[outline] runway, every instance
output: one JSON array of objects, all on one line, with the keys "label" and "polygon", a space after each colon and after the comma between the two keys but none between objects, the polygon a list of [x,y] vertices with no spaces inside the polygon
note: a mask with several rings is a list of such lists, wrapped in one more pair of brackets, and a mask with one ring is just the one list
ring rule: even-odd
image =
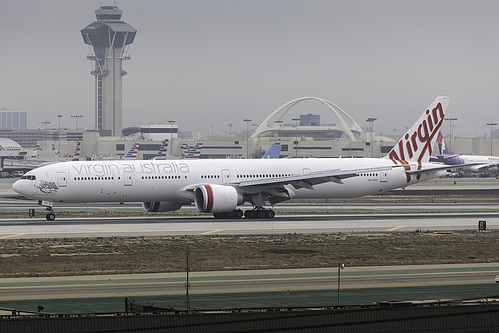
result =
[{"label": "runway", "polygon": [[497,230],[499,226],[499,213],[444,213],[439,214],[373,214],[351,215],[278,215],[274,219],[260,220],[220,220],[209,217],[144,217],[122,218],[74,218],[60,219],[50,222],[43,219],[18,219],[0,220],[0,239],[15,238],[43,238],[78,237],[139,236],[199,235],[218,234],[270,234],[303,233],[371,232],[422,231],[478,230],[478,221],[486,221],[486,230]]},{"label": "runway", "polygon": [[[429,203],[407,204],[294,204],[276,206],[276,218],[264,220],[219,220],[209,216],[153,216],[142,213],[139,204],[121,206],[116,204],[92,205],[64,205],[58,210],[75,212],[124,210],[142,214],[134,217],[90,217],[67,218],[60,216],[53,222],[46,221],[39,207],[35,218],[0,219],[0,239],[34,238],[134,236],[150,236],[256,234],[379,232],[477,230],[479,221],[486,221],[487,230],[499,230],[499,205],[489,199],[489,203],[449,204]],[[499,272],[497,264],[378,267],[348,267],[341,272],[341,287],[349,304],[366,304],[381,300],[435,299],[436,294],[446,294],[448,298],[482,297],[485,293],[496,296],[494,278]],[[55,278],[0,279],[0,298],[5,306],[31,300],[45,300],[44,304],[63,304],[60,299],[69,299],[62,311],[69,307],[76,311],[86,311],[77,306],[90,303],[93,310],[107,299],[130,297],[151,297],[161,306],[161,297],[165,297],[164,306],[170,306],[171,297],[185,295],[185,273],[162,274],[63,277]],[[292,304],[292,297],[297,297],[296,304],[305,305],[331,304],[331,292],[337,289],[337,267],[328,269],[224,272],[192,272],[190,293],[194,296],[206,297],[210,305],[228,306],[226,302],[215,303],[219,300],[241,299],[237,306],[249,306],[248,298],[259,299],[255,306],[268,306],[281,296],[284,306]],[[0,201],[0,212],[25,211],[33,206],[33,202],[7,197]],[[481,191],[475,186],[487,184],[490,191],[496,191],[497,182],[467,181],[461,186],[463,191]],[[455,188],[454,182],[444,181],[436,183],[422,183],[418,193],[426,193],[438,187]],[[433,202],[438,202],[441,193],[433,197]],[[102,308],[102,311],[119,311],[109,308]],[[326,299],[323,290],[329,292]]]},{"label": "runway", "polygon": [[[96,276],[0,279],[0,297],[1,301],[83,298],[175,295],[185,295],[186,273],[166,273],[164,274],[151,274]],[[190,295],[265,292],[335,290],[338,284],[337,268],[320,268],[315,269],[266,270],[258,271],[191,272],[190,276]],[[493,285],[497,268],[497,264],[468,264],[464,265],[413,266],[355,267],[348,267],[341,273],[341,289],[349,289],[397,288],[458,285],[475,284]]]}]

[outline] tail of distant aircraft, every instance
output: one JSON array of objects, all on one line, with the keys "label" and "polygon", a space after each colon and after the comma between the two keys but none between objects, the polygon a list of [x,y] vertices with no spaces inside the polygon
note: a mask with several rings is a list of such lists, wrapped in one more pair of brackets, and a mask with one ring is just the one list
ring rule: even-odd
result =
[{"label": "tail of distant aircraft", "polygon": [[439,131],[437,140],[439,149],[439,156],[446,156],[451,155],[451,153],[446,145],[443,135],[442,135],[441,131]]},{"label": "tail of distant aircraft", "polygon": [[200,155],[203,143],[197,143],[194,147],[190,147],[186,144],[185,143],[181,145],[184,150],[184,157],[185,159],[192,158],[200,158]]},{"label": "tail of distant aircraft", "polygon": [[435,99],[426,110],[421,117],[404,135],[386,156],[391,159],[396,164],[408,164],[409,161],[416,162],[428,162],[442,124],[444,120],[445,112],[449,102],[449,97],[441,96]]},{"label": "tail of distant aircraft", "polygon": [[199,160],[200,156],[203,143],[197,143],[194,148],[194,150],[192,158],[198,158]]},{"label": "tail of distant aircraft", "polygon": [[78,140],[75,151],[74,155],[72,159],[72,161],[79,161],[80,159],[80,147],[81,141],[79,138]]},{"label": "tail of distant aircraft", "polygon": [[282,147],[280,143],[276,143],[272,145],[263,156],[262,158],[265,159],[275,158],[279,158],[281,150]]},{"label": "tail of distant aircraft", "polygon": [[166,155],[168,147],[168,144],[169,140],[167,139],[163,140],[163,141],[159,150],[154,158],[154,160],[166,160]]},{"label": "tail of distant aircraft", "polygon": [[139,147],[139,143],[134,143],[132,147],[128,153],[124,156],[124,159],[128,160],[132,159],[136,159],[137,157]]}]

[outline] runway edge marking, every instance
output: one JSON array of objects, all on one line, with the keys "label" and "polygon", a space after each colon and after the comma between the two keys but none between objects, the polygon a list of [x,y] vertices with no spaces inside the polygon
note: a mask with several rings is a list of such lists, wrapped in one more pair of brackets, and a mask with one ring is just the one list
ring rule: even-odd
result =
[{"label": "runway edge marking", "polygon": [[393,231],[403,228],[405,228],[405,226],[400,226],[392,228],[385,230],[388,231]]},{"label": "runway edge marking", "polygon": [[205,235],[218,232],[223,231],[222,229],[218,230],[214,230],[202,233],[201,234],[201,235]]},{"label": "runway edge marking", "polygon": [[0,239],[4,239],[18,236],[26,235],[26,233],[20,233],[22,234],[18,234],[3,236],[1,236]]}]

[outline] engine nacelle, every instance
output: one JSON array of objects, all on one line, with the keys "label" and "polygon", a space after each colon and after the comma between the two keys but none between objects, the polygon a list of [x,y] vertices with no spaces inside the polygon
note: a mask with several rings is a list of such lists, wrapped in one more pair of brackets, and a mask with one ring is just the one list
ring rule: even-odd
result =
[{"label": "engine nacelle", "polygon": [[244,202],[242,195],[238,193],[234,187],[214,184],[207,184],[205,185],[201,185],[195,188],[194,192],[195,196],[195,204],[198,211],[206,213],[215,213],[230,212],[236,209],[236,206]]},{"label": "engine nacelle", "polygon": [[165,212],[174,211],[179,209],[182,207],[182,203],[175,201],[164,201],[162,202],[144,202],[143,201],[142,206],[146,212]]}]

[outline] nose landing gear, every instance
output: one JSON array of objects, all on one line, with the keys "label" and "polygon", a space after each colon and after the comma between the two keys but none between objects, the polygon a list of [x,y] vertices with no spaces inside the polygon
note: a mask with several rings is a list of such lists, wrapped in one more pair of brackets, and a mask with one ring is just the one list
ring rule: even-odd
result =
[{"label": "nose landing gear", "polygon": [[47,221],[54,221],[56,217],[53,210],[53,203],[48,201],[41,201],[41,200],[37,202],[39,203],[38,204],[47,208],[44,209],[47,211],[46,218]]},{"label": "nose landing gear", "polygon": [[53,211],[52,207],[48,207],[45,209],[49,212],[46,215],[46,220],[50,221],[54,221],[56,217]]}]

